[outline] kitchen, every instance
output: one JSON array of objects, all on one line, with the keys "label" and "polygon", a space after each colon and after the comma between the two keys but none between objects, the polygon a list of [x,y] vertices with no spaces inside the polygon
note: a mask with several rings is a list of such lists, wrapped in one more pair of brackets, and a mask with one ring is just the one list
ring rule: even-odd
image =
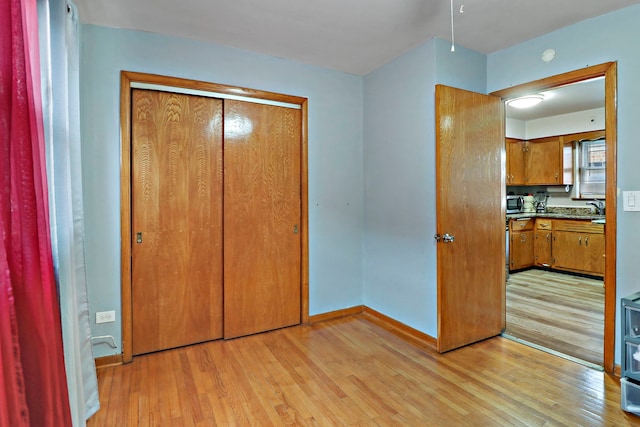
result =
[{"label": "kitchen", "polygon": [[534,95],[525,100],[540,103],[528,109],[518,108],[506,102],[506,148],[507,216],[506,220],[507,324],[504,336],[602,370],[603,356],[605,245],[605,178],[606,174],[604,102],[604,79],[592,79]]}]

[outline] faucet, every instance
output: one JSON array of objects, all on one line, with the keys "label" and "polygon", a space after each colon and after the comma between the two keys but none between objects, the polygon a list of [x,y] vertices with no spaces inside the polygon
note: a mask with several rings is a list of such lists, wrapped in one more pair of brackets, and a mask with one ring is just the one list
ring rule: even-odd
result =
[{"label": "faucet", "polygon": [[591,202],[587,202],[586,205],[591,205],[595,207],[596,209],[596,214],[599,215],[604,215],[605,209],[604,203],[599,200],[595,199]]}]

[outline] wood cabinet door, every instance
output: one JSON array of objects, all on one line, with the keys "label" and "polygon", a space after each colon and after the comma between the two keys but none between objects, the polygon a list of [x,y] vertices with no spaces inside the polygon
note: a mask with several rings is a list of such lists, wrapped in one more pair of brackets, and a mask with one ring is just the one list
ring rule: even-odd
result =
[{"label": "wood cabinet door", "polygon": [[532,140],[528,141],[526,158],[527,182],[528,185],[556,185],[560,184],[563,177],[562,158],[563,152],[561,143],[559,137],[551,137]]},{"label": "wood cabinet door", "polygon": [[584,269],[591,274],[600,275],[604,275],[605,267],[605,234],[600,234],[590,233],[584,235]]},{"label": "wood cabinet door", "polygon": [[534,255],[535,265],[545,267],[551,267],[552,261],[552,253],[551,255],[552,247],[552,232],[543,230],[536,230],[534,237]]},{"label": "wood cabinet door", "polygon": [[517,231],[510,231],[510,269],[515,270],[532,266],[534,262],[534,230],[522,231]]},{"label": "wood cabinet door", "polygon": [[224,294],[224,337],[232,338],[301,323],[301,158],[302,112],[298,109],[238,101],[224,100]]},{"label": "wood cabinet door", "polygon": [[582,271],[585,263],[582,242],[583,237],[581,233],[559,230],[561,231],[554,230],[553,235],[553,254],[555,263],[554,267]]},{"label": "wood cabinet door", "polygon": [[132,311],[133,327],[132,352],[136,355],[221,338],[222,330],[222,102],[218,99],[156,91],[133,89],[132,94],[132,118],[131,195],[132,223]]},{"label": "wood cabinet door", "polygon": [[580,273],[603,276],[605,267],[605,237],[602,225],[594,224],[587,221],[561,221],[555,221],[553,236],[553,244],[552,248],[554,261],[554,267]]},{"label": "wood cabinet door", "polygon": [[522,185],[526,184],[525,161],[525,149],[526,145],[525,141],[511,138],[507,138],[506,141],[507,165],[507,185]]}]

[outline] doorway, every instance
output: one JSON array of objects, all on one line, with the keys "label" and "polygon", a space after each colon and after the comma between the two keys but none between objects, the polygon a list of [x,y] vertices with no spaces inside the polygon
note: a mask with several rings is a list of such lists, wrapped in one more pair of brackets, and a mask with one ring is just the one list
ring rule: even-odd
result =
[{"label": "doorway", "polygon": [[[212,114],[225,119],[224,136],[229,142],[229,171],[222,171],[226,201],[218,204],[216,211],[223,210],[223,228],[216,231],[233,233],[234,242],[228,244],[225,252],[227,268],[215,268],[214,276],[219,276],[224,269],[224,279],[242,286],[258,286],[247,292],[239,293],[232,289],[224,289],[226,310],[243,311],[240,321],[248,316],[261,319],[270,325],[265,330],[292,324],[291,315],[281,323],[273,314],[273,307],[280,307],[280,287],[270,294],[275,300],[266,301],[262,282],[268,279],[280,281],[281,268],[269,268],[282,261],[282,253],[273,254],[256,244],[237,241],[245,238],[274,239],[281,228],[294,243],[294,254],[297,259],[291,266],[296,275],[285,279],[298,283],[291,305],[297,307],[294,323],[308,323],[308,228],[306,98],[292,96],[190,80],[131,72],[121,72],[121,217],[123,362],[131,362],[133,355],[133,321],[134,311],[132,290],[134,275],[133,259],[135,254],[132,248],[145,242],[145,233],[135,229],[132,187],[134,151],[132,141],[133,89],[154,90],[169,88],[188,97],[224,98],[224,114]],[[272,145],[262,147],[261,143],[273,137],[275,132],[277,140],[290,139],[297,142],[284,158],[291,168],[274,168],[269,159],[259,153],[265,151],[279,153],[279,148]],[[255,191],[263,191],[260,182],[270,184],[283,181],[295,184],[296,190],[280,189],[273,210],[267,196],[257,197]],[[281,205],[292,205],[296,223],[288,224],[288,219],[274,214],[272,220],[249,223],[255,210],[263,212],[257,216],[264,217],[266,208],[271,215],[274,209],[279,211]],[[234,322],[238,327],[232,330],[225,329],[225,338],[256,332],[252,323],[239,323],[237,317]],[[286,113],[277,119],[283,126],[272,127],[266,116],[286,109],[296,110],[295,114]],[[202,151],[197,146],[194,151],[195,163],[186,173],[195,173],[201,169],[203,158],[198,154]],[[242,275],[229,276],[235,269],[228,264],[243,264]],[[281,200],[284,193],[296,194],[292,204]],[[277,169],[290,171],[282,176],[270,173]],[[255,177],[262,169],[269,170],[269,176]],[[245,312],[246,303],[252,304],[257,311]],[[246,256],[255,261],[249,266],[244,264]],[[205,125],[215,126],[215,120],[205,120]],[[175,109],[169,109],[170,117],[177,116]],[[190,192],[201,190],[202,185],[196,185]],[[168,161],[170,171],[175,165],[175,161]],[[177,150],[168,150],[169,157],[175,155]],[[254,230],[253,234],[241,233],[242,230]],[[195,114],[201,114],[202,108],[194,108]],[[215,335],[219,333],[221,325],[217,323]],[[271,243],[270,249],[282,247]],[[250,127],[255,130],[253,134],[246,132]],[[240,114],[248,119],[238,121]],[[251,152],[241,154],[243,147]],[[246,164],[252,158],[255,164]],[[296,135],[288,134],[294,129]],[[258,275],[262,280],[254,280]]]},{"label": "doorway", "polygon": [[606,226],[604,227],[605,241],[604,299],[604,322],[603,367],[606,372],[614,373],[615,322],[616,298],[616,271],[615,267],[616,251],[616,221],[617,201],[616,190],[617,186],[616,177],[616,150],[617,144],[616,111],[617,64],[613,62],[590,67],[528,83],[493,93],[503,99],[512,99],[526,94],[537,93],[554,88],[599,77],[604,77],[605,99],[606,159],[606,175],[605,198],[606,209],[605,218]]}]

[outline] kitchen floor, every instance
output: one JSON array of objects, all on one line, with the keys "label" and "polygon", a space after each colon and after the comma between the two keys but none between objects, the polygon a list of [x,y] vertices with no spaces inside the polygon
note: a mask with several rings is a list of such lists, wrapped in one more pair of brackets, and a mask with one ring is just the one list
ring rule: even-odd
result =
[{"label": "kitchen floor", "polygon": [[602,280],[588,278],[548,271],[534,269],[510,274],[506,287],[507,325],[505,336],[546,349],[558,354],[599,366],[603,366],[604,324],[604,289]]}]

